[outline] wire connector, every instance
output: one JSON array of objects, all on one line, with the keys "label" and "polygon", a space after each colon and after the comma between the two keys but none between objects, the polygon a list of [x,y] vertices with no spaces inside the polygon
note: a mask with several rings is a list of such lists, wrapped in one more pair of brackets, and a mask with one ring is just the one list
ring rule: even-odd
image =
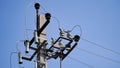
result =
[{"label": "wire connector", "polygon": [[56,40],[53,38],[51,38],[52,42],[51,40],[51,45],[55,45],[54,44]]},{"label": "wire connector", "polygon": [[64,32],[65,34],[64,30],[63,30],[60,28],[59,27],[60,32],[60,36],[63,37],[64,37]]},{"label": "wire connector", "polygon": [[59,47],[62,48],[63,46],[62,40],[61,39],[58,43]]},{"label": "wire connector", "polygon": [[69,33],[72,32],[68,30],[64,32],[67,33],[67,38],[71,40],[72,39],[72,35]]}]

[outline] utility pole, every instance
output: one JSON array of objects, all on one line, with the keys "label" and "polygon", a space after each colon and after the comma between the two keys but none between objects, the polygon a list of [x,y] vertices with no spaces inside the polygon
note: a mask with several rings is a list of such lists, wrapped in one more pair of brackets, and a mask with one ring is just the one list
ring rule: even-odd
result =
[{"label": "utility pole", "polygon": [[[46,61],[45,52],[46,46],[42,46],[40,51],[37,55],[37,60],[36,58],[37,62],[36,60],[37,64],[37,68],[46,68]],[[37,33],[38,33],[38,32],[43,25],[44,23],[44,17],[42,16],[40,16],[39,12],[40,4],[38,3],[37,2],[34,6],[36,10],[36,17],[37,21],[36,24]],[[38,35],[39,40],[38,38],[38,42],[37,46],[38,48],[43,41],[43,40],[39,38],[41,37],[45,39],[45,30],[43,30],[41,34],[36,34]]]},{"label": "utility pole", "polygon": [[[39,53],[37,55],[37,60],[36,58],[37,62],[37,68],[46,68],[46,55],[45,57],[46,51],[46,45],[44,46],[42,46]],[[46,34],[44,29],[43,32],[38,36],[40,37],[39,41],[40,45],[46,38]],[[40,25],[40,29],[42,25],[43,27],[44,21],[44,17],[42,16],[40,16],[40,23],[39,21]],[[38,44],[38,46],[39,46],[39,45]]]},{"label": "utility pole", "polygon": [[[36,51],[31,55],[33,56],[29,57],[25,57],[21,55],[23,54],[20,52],[18,52],[19,62],[19,64],[22,64],[22,60],[24,60],[22,59],[30,61],[33,60],[34,57],[37,56],[35,60],[36,60],[35,63],[36,61],[36,66],[34,67],[39,68],[47,68],[46,61],[52,58],[55,59],[60,58],[60,68],[62,68],[62,62],[67,56],[76,46],[77,45],[80,38],[80,36],[79,35],[75,35],[73,38],[72,35],[71,36],[70,31],[65,31],[60,28],[58,29],[60,30],[59,34],[60,34],[58,38],[57,39],[51,38],[51,44],[49,45],[52,45],[48,48],[45,47],[49,44],[48,43],[46,37],[45,29],[48,24],[50,23],[51,15],[50,13],[46,13],[45,16],[46,17],[40,16],[39,11],[40,5],[39,3],[35,3],[34,8],[35,6],[36,12],[36,29],[34,31],[34,37],[29,41],[30,40],[25,40],[24,43],[26,51],[24,52],[29,53],[29,49]],[[38,46],[34,47],[32,46],[33,42]],[[44,20],[45,17],[45,22]]]}]

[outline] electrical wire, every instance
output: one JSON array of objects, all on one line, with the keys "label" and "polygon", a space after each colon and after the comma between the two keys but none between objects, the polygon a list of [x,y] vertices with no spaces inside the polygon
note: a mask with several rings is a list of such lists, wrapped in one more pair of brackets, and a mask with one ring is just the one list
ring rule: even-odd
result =
[{"label": "electrical wire", "polygon": [[32,29],[25,29],[28,31],[35,31]]},{"label": "electrical wire", "polygon": [[105,59],[116,63],[120,63],[120,61],[115,60],[111,58],[100,55],[97,54],[84,49],[80,48],[77,47],[78,50],[83,51],[89,54],[100,57]]},{"label": "electrical wire", "polygon": [[[58,18],[52,15],[51,16],[52,19],[53,17],[54,21],[55,19],[58,25],[58,29],[59,28],[61,27],[60,22]],[[45,12],[47,13],[40,13],[44,15],[49,12]]]},{"label": "electrical wire", "polygon": [[77,27],[79,27],[80,31],[80,36],[82,36],[82,29],[80,25],[76,25],[70,30],[71,32]]},{"label": "electrical wire", "polygon": [[43,11],[47,13],[46,9],[40,4],[40,6],[43,10]]},{"label": "electrical wire", "polygon": [[95,68],[93,66],[89,65],[89,64],[79,60],[71,57],[69,55],[68,58],[79,63],[81,63],[91,68]]},{"label": "electrical wire", "polygon": [[53,16],[50,17],[54,18],[57,22],[58,24],[58,28],[61,28],[60,22],[57,17]]},{"label": "electrical wire", "polygon": [[[105,47],[101,45],[94,42],[88,40],[81,37],[81,39],[87,42],[95,45],[99,47],[112,52],[116,54],[120,55],[120,53],[111,49]],[[79,27],[81,32],[80,37],[82,34],[82,29],[80,25],[77,25],[73,27],[70,31],[72,32],[74,29],[74,28],[78,26]]]},{"label": "electrical wire", "polygon": [[101,45],[96,43],[83,38],[80,38],[83,40],[87,42],[95,45],[96,46],[104,49],[114,53],[120,55],[120,53],[111,49],[105,47]]},{"label": "electrical wire", "polygon": [[[105,47],[96,43],[83,38],[80,38],[83,40],[90,43],[95,45],[99,47],[112,52],[116,54],[120,55],[120,53],[113,50]],[[104,57],[106,56],[101,56],[97,54],[87,51],[83,49],[80,50],[84,50],[83,51],[97,56],[104,58],[115,62],[120,63],[120,61],[117,61],[110,58]],[[76,25],[70,30],[73,31],[75,29],[73,28],[79,27],[81,32],[80,35],[81,37],[82,33],[82,30],[80,25]],[[58,23],[58,27],[60,28],[60,24],[59,20],[55,17],[53,15],[54,20],[55,18]],[[47,12],[42,5],[41,4],[41,8],[46,12]]]},{"label": "electrical wire", "polygon": [[26,30],[27,28],[27,15],[29,7],[31,7],[33,3],[34,2],[30,2],[27,6],[25,12],[25,30],[24,35],[24,39],[28,39],[28,34]]},{"label": "electrical wire", "polygon": [[[115,51],[111,49],[105,47],[101,45],[94,42],[93,42],[81,37],[81,39],[89,43],[94,44],[94,45],[104,49],[114,53],[120,55],[120,52]],[[70,31],[73,31],[75,27],[79,26],[77,27],[79,27],[81,32],[80,37],[82,34],[82,29],[80,25],[77,25],[73,27]]]},{"label": "electrical wire", "polygon": [[[14,54],[18,54],[18,52],[11,52],[10,55],[10,68],[12,68],[12,55]],[[26,67],[20,66],[20,63],[18,67],[20,68],[24,68]]]},{"label": "electrical wire", "polygon": [[[30,39],[28,38],[27,25],[27,12],[29,11],[27,11],[29,7],[34,3],[32,2],[30,3],[29,3],[26,9],[25,18],[25,27],[24,38],[26,39]],[[56,20],[58,24],[58,28],[60,28],[60,22],[56,17],[52,15],[51,17]],[[40,4],[40,5],[44,12],[48,13],[44,7]],[[45,13],[41,13],[44,14],[45,16]]]},{"label": "electrical wire", "polygon": [[24,34],[24,38],[25,40],[30,38],[28,36],[28,31],[35,31],[33,29],[29,29],[25,28]]},{"label": "electrical wire", "polygon": [[[69,31],[73,31],[75,29],[73,28],[79,27],[80,29],[80,33],[81,31],[80,35],[81,37],[82,33],[82,29],[80,25],[76,25]],[[61,27],[60,22],[58,18],[52,15],[53,16],[50,16],[56,20],[58,24],[58,28],[60,28]],[[47,13],[46,9],[41,5],[41,7],[44,11],[45,12]],[[44,12],[43,14],[45,14]]]},{"label": "electrical wire", "polygon": [[29,39],[28,35],[28,31],[32,31],[33,32],[35,30],[31,29],[25,29],[24,34],[24,40],[28,39],[27,40]]},{"label": "electrical wire", "polygon": [[[58,28],[60,28],[60,22],[57,17],[56,17],[52,15],[50,16],[56,20],[58,24]],[[46,11],[46,10],[41,4],[41,8],[42,8],[44,12],[48,13],[48,11]],[[44,14],[46,13],[41,13]]]},{"label": "electrical wire", "polygon": [[16,48],[17,52],[21,52],[20,51],[18,47],[19,42],[24,42],[24,40],[20,40],[16,41]]},{"label": "electrical wire", "polygon": [[13,54],[17,54],[17,52],[11,52],[10,55],[10,68],[12,68],[12,56]]},{"label": "electrical wire", "polygon": [[[36,3],[32,1],[32,2],[29,3],[26,8],[25,13],[25,28],[24,35],[24,39],[29,39],[27,29],[27,20],[28,16],[27,18],[28,9],[32,6],[33,8],[33,4],[34,4]],[[35,23],[35,18],[34,21]],[[31,30],[31,29],[30,28],[30,30]]]}]

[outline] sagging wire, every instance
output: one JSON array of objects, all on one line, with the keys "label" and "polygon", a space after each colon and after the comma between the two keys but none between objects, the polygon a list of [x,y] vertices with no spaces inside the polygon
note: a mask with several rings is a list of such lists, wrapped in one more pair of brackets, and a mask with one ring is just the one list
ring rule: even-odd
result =
[{"label": "sagging wire", "polygon": [[79,60],[71,57],[69,55],[68,58],[79,63],[81,63],[91,68],[95,68],[91,65],[89,65],[89,64]]},{"label": "sagging wire", "polygon": [[28,40],[29,39],[28,35],[28,31],[35,31],[32,29],[25,29],[24,36],[25,41],[27,39]]},{"label": "sagging wire", "polygon": [[24,42],[24,40],[19,40],[17,41],[16,42],[16,48],[17,52],[20,52],[18,45],[20,42]]},{"label": "sagging wire", "polygon": [[84,38],[80,38],[83,40],[96,46],[104,49],[114,53],[120,55],[120,53],[111,49],[107,48],[102,45],[96,43],[88,40]]},{"label": "sagging wire", "polygon": [[120,63],[120,61],[115,60],[111,58],[100,55],[97,54],[89,51],[85,49],[81,48],[79,48],[77,47],[78,50],[85,52],[92,55],[100,57],[105,59],[116,63]]},{"label": "sagging wire", "polygon": [[[14,54],[18,54],[18,52],[11,52],[10,55],[10,68],[14,68],[12,66],[12,55]],[[26,68],[22,66],[21,67],[19,63],[19,68]]]},{"label": "sagging wire", "polygon": [[[61,28],[60,22],[58,18],[52,15],[51,14],[51,19],[52,17],[55,21],[56,20],[58,27],[59,28]],[[44,15],[47,13],[40,13]]]},{"label": "sagging wire", "polygon": [[[31,4],[30,2],[26,8],[25,15],[25,30],[24,35],[24,39],[29,39],[28,34],[27,30],[28,32],[27,27],[27,18],[28,8],[32,6],[33,2],[31,2]],[[56,20],[56,21],[58,24],[58,28],[60,28],[60,22],[56,17],[52,15],[51,17]],[[40,5],[43,10],[43,11],[47,13],[46,9],[41,5]],[[44,13],[40,13],[44,15],[46,14]]]},{"label": "sagging wire", "polygon": [[10,55],[10,68],[12,68],[12,56],[13,54],[17,54],[19,52],[11,52]]},{"label": "sagging wire", "polygon": [[[88,40],[82,37],[81,36],[81,40],[83,40],[94,45],[104,49],[114,53],[120,55],[120,53],[111,49],[107,48],[102,45],[96,43]],[[73,31],[75,27],[79,27],[81,32],[80,37],[82,34],[82,29],[80,25],[77,25],[73,27],[70,31]]]},{"label": "sagging wire", "polygon": [[[24,35],[24,39],[29,39],[28,34],[28,33],[27,30],[28,32],[27,25],[27,16],[28,10],[31,6],[32,8],[34,3],[35,4],[37,2],[30,2],[27,6],[25,12],[25,28]],[[35,23],[35,18],[34,21]],[[30,31],[32,30],[31,28]]]},{"label": "sagging wire", "polygon": [[[87,41],[87,42],[95,45],[99,47],[109,51],[114,53],[120,55],[120,53],[113,50],[105,47],[101,45],[94,42],[88,40],[81,37],[82,40]],[[80,49],[84,51],[93,55],[95,55],[99,57],[101,57],[108,60],[118,63],[120,63],[120,61],[117,61],[113,59],[103,56],[90,52],[84,49],[79,48],[81,49],[77,48],[80,50]],[[82,35],[82,29],[80,25],[77,25],[73,27],[70,31],[73,31],[75,27],[79,26],[78,27],[80,28],[81,34],[79,35]]]},{"label": "sagging wire", "polygon": [[29,7],[31,7],[33,4],[33,2],[32,2],[28,4],[25,11],[25,30],[24,35],[24,39],[28,39],[28,34],[26,30],[27,28],[27,15]]},{"label": "sagging wire", "polygon": [[28,31],[35,31],[31,29],[25,29],[24,32],[24,40],[29,40],[28,33]]},{"label": "sagging wire", "polygon": [[[55,19],[58,24],[58,29],[62,28],[61,27],[60,22],[58,18],[52,15],[51,17]],[[80,33],[81,31],[80,36],[82,36],[82,29],[80,25],[76,25],[70,30],[69,31],[71,32],[75,29],[73,28],[79,27],[80,29]],[[46,12],[47,12],[43,6],[41,6],[42,9]],[[44,14],[46,13],[41,13]]]},{"label": "sagging wire", "polygon": [[53,16],[50,16],[55,19],[58,24],[58,28],[61,28],[60,23],[60,22],[57,17]]},{"label": "sagging wire", "polygon": [[[50,16],[55,19],[58,24],[58,28],[60,28],[60,22],[57,17],[56,17],[52,15]],[[47,11],[46,10],[41,4],[41,7],[45,13],[42,13],[42,14],[46,15],[44,14],[49,12]]]},{"label": "sagging wire", "polygon": [[[11,52],[10,55],[10,68],[14,68],[12,66],[12,55],[14,54],[18,54],[18,52]],[[20,68],[24,68],[26,67],[20,66],[20,63],[18,67]]]},{"label": "sagging wire", "polygon": [[44,12],[48,13],[45,8],[41,5],[40,5]]},{"label": "sagging wire", "polygon": [[82,35],[82,29],[80,25],[77,25],[73,26],[73,28],[69,31],[71,32],[77,27],[79,27],[80,31],[80,38]]}]

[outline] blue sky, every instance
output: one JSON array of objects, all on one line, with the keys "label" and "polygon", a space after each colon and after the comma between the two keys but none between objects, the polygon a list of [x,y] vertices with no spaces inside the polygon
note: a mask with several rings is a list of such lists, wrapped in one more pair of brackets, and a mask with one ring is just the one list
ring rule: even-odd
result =
[{"label": "blue sky", "polygon": [[[72,28],[72,27],[76,25],[80,25],[82,29],[82,38],[83,38],[101,45],[104,47],[120,53],[120,27],[120,0],[50,0],[52,1],[44,0],[11,0],[13,1],[7,0],[0,0],[0,27],[0,36],[1,42],[0,40],[1,45],[0,50],[0,68],[10,68],[10,53],[16,51],[16,41],[20,40],[24,40],[25,22],[27,23],[27,28],[32,29],[36,28],[35,27],[35,10],[33,6],[35,2],[39,2],[42,6],[40,10],[40,13],[45,13],[45,11],[50,12],[52,16],[57,18],[59,20],[61,28],[68,30]],[[78,46],[68,55],[71,57],[76,59],[78,60],[73,60],[68,57],[63,61],[63,68],[71,68],[75,67],[90,68],[87,64],[95,68],[120,68],[120,54],[114,53],[109,50],[104,49],[82,39],[81,39]],[[51,23],[48,25],[47,30],[47,38],[54,37],[58,37],[58,23],[56,19],[52,18]],[[59,66],[59,58],[58,60],[50,59],[52,60],[48,60],[48,68],[58,68]],[[12,55],[12,68],[19,68],[17,56],[17,54],[13,54],[15,55]],[[34,67],[33,61],[29,62],[28,61],[24,61],[22,66],[24,66],[24,68],[34,68]],[[78,34],[80,33],[80,29],[79,28],[75,28],[74,32],[73,30],[73,36],[74,34]],[[24,47],[23,43],[19,43],[19,47],[22,52],[24,52]],[[33,35],[32,31],[28,31],[30,40],[33,36]],[[109,59],[107,59],[103,57],[107,57]],[[85,63],[79,63],[81,62],[79,61],[83,62]],[[114,60],[116,61],[111,61]]]}]

